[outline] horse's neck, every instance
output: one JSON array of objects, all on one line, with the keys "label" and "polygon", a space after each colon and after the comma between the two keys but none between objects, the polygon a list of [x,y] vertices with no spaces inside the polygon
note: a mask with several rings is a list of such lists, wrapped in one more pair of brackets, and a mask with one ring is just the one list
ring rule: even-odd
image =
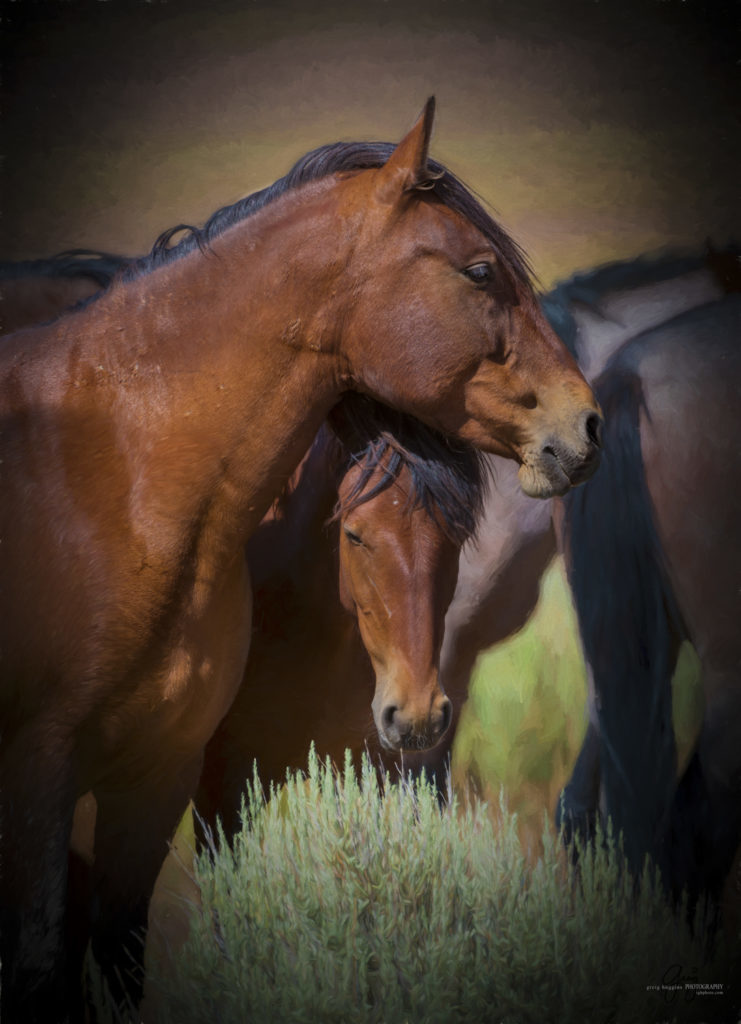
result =
[{"label": "horse's neck", "polygon": [[[136,279],[120,283],[82,311],[67,315],[51,326],[9,336],[0,348],[0,406],[6,395],[13,410],[13,382],[20,373],[29,416],[13,414],[15,441],[21,452],[34,447],[38,472],[53,480],[57,440],[75,422],[75,451],[84,488],[90,466],[126,481],[126,500],[120,514],[135,525],[144,547],[171,571],[180,571],[185,551],[194,552],[199,579],[214,580],[245,544],[309,446],[340,391],[338,358],[333,348],[334,301],[341,301],[342,290],[334,285],[343,265],[339,241],[333,241],[330,204],[309,204],[307,213],[291,202],[283,224],[257,215],[247,231],[242,224],[214,240],[212,254],[195,252]],[[43,451],[37,441],[43,429]]]},{"label": "horse's neck", "polygon": [[602,371],[612,356],[628,339],[659,325],[679,314],[722,297],[722,290],[711,270],[701,268],[673,278],[643,286],[613,291],[601,297],[593,308],[579,304],[572,305],[572,311],[577,327],[577,356],[580,367],[588,381],[593,381]]},{"label": "horse's neck", "polygon": [[[100,309],[98,330],[103,327],[106,352],[100,363],[110,360],[118,377],[137,372],[135,431],[149,451],[151,436],[169,436],[167,461],[177,461],[178,443],[182,444],[182,471],[194,489],[203,484],[218,491],[203,500],[228,501],[227,515],[238,517],[246,536],[254,529],[302,457],[338,394],[337,360],[330,339],[315,324],[333,323],[323,298],[331,271],[318,255],[314,265],[306,251],[288,279],[284,270],[309,233],[314,238],[329,226],[295,217],[286,224],[237,226],[213,243],[213,254],[194,253],[134,281],[123,284],[91,306],[90,312]],[[154,463],[149,467],[151,485],[156,488],[160,471]],[[193,466],[203,462],[201,473]]]}]

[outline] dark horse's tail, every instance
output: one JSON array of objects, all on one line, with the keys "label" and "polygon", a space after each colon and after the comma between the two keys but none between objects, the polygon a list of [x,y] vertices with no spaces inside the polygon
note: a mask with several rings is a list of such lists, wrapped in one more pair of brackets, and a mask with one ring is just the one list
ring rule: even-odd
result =
[{"label": "dark horse's tail", "polygon": [[615,833],[622,832],[628,862],[635,875],[641,871],[647,853],[664,866],[667,825],[676,776],[676,754],[672,723],[671,677],[684,630],[666,573],[645,478],[640,439],[640,413],[644,405],[640,378],[617,363],[598,381],[595,389],[606,419],[602,466],[588,484],[571,492],[565,502],[569,573],[585,654],[593,672],[599,725],[599,767],[605,805]]}]

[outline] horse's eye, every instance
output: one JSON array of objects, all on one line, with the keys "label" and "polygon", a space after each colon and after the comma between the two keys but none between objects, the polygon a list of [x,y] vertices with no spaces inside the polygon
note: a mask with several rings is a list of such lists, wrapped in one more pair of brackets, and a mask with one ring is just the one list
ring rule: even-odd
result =
[{"label": "horse's eye", "polygon": [[490,263],[485,262],[481,262],[468,267],[464,270],[464,274],[477,285],[488,285],[493,279],[494,273],[494,269]]},{"label": "horse's eye", "polygon": [[359,535],[348,528],[344,526],[344,531],[345,535],[350,543],[357,546],[362,546],[362,540]]}]

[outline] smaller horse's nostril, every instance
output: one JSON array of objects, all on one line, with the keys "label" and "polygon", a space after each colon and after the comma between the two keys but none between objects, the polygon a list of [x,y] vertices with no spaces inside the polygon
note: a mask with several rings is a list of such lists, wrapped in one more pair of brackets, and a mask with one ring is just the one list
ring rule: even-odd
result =
[{"label": "smaller horse's nostril", "polygon": [[396,706],[388,705],[382,710],[381,719],[383,728],[388,731],[393,727],[394,721],[394,717],[398,709]]},{"label": "smaller horse's nostril", "polygon": [[440,735],[442,736],[447,730],[450,724],[452,716],[452,705],[450,700],[446,698],[441,707],[441,716]]},{"label": "smaller horse's nostril", "polygon": [[602,443],[602,418],[596,413],[590,413],[587,417],[585,425],[587,437],[592,444],[596,447],[601,449]]}]

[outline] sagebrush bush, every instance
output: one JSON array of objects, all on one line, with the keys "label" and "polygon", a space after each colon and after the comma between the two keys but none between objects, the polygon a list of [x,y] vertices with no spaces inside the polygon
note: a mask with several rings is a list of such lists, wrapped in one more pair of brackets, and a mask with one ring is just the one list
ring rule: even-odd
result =
[{"label": "sagebrush bush", "polygon": [[[500,1022],[507,1024],[635,1024],[677,1020],[730,1020],[728,982],[732,975],[731,951],[725,946],[706,958],[703,945],[670,910],[647,869],[638,889],[620,869],[614,843],[608,836],[582,855],[577,873],[545,826],[543,855],[530,867],[518,841],[515,818],[501,808],[496,829],[485,805],[474,800],[462,807],[454,797],[441,809],[434,788],[425,782],[386,783],[366,761],[358,779],[348,759],[342,775],[311,756],[307,774],[291,775],[282,791],[266,801],[257,778],[247,787],[242,828],[230,848],[221,834],[195,864],[201,906],[193,908],[190,939],[166,972],[153,979],[156,996],[151,1010],[159,1024],[289,1024],[444,1024]],[[725,997],[702,995],[683,987],[685,980],[725,984]],[[683,971],[679,989],[650,990],[678,977],[674,964]]]}]

